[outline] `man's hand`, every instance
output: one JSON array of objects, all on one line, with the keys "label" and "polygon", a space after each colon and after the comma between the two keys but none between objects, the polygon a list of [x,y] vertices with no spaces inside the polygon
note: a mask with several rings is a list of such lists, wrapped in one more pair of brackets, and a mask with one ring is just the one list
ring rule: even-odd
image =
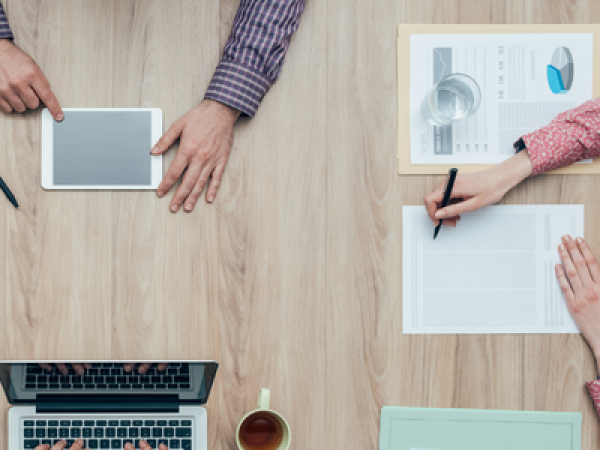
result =
[{"label": "man's hand", "polygon": [[[143,440],[140,440],[139,444],[139,448],[142,450],[153,450],[147,442]],[[135,448],[131,443],[127,443],[125,446],[125,450],[134,450]],[[158,448],[158,449],[163,450],[168,450],[168,447],[164,444],[160,444]]]},{"label": "man's hand", "polygon": [[[141,363],[143,364],[139,364],[138,369],[137,369],[140,374],[145,374],[152,365],[152,363]],[[135,367],[135,363],[125,363],[124,366],[124,371],[127,372],[132,372]],[[164,371],[167,367],[169,363],[158,363],[157,366],[157,370],[160,372]]]},{"label": "man's hand", "polygon": [[569,312],[589,345],[595,357],[600,375],[600,266],[586,242],[580,237],[575,241],[568,235],[562,237],[562,242],[558,249],[563,265],[557,264],[555,268],[556,276],[566,301]]},{"label": "man's hand", "polygon": [[[47,444],[43,444],[36,447],[35,450],[61,450],[65,449],[67,444],[66,440],[61,440],[55,444],[51,447]],[[84,441],[81,439],[77,439],[73,444],[68,450],[83,450]],[[90,450],[87,447],[86,450]]]},{"label": "man's hand", "polygon": [[235,109],[213,100],[205,100],[175,122],[156,144],[151,153],[156,155],[165,153],[175,142],[179,138],[180,144],[177,154],[157,190],[157,195],[162,198],[182,175],[182,181],[171,201],[170,208],[172,212],[177,212],[184,203],[184,211],[192,211],[199,197],[212,174],[212,178],[206,194],[207,201],[213,201],[221,181],[226,164],[230,155],[234,137],[234,124],[241,113]]},{"label": "man's hand", "polygon": [[32,58],[7,39],[0,39],[0,110],[8,114],[14,110],[20,113],[24,112],[28,109],[35,109],[39,107],[41,100],[48,108],[55,120],[60,121],[64,118],[63,112],[40,68]]},{"label": "man's hand", "polygon": [[[74,371],[79,375],[84,375],[85,369],[91,368],[91,364],[87,363],[82,364],[71,364]],[[66,364],[62,363],[55,363],[57,369],[64,375],[68,375],[69,370]],[[37,364],[43,369],[49,372],[52,371],[52,364],[44,363]]]},{"label": "man's hand", "polygon": [[[66,448],[67,441],[63,440],[58,442],[52,447],[46,444],[40,445],[35,448],[35,450],[62,450]],[[78,439],[68,450],[82,450],[83,448],[84,440]],[[146,441],[141,440],[139,443],[139,448],[142,450],[153,450]],[[134,450],[135,448],[131,443],[127,443],[124,448],[126,450]],[[162,450],[168,450],[167,446],[163,444],[160,444],[159,449]],[[85,450],[89,450],[87,447]]]},{"label": "man's hand", "polygon": [[502,199],[507,192],[532,173],[531,162],[527,151],[523,150],[504,162],[490,169],[484,171],[457,176],[451,195],[451,201],[447,207],[441,208],[442,201],[444,196],[446,183],[442,183],[434,192],[424,197],[427,213],[436,226],[439,219],[444,219],[443,225],[456,226],[456,222],[460,219],[460,214],[471,212],[496,203]]},{"label": "man's hand", "polygon": [[[73,363],[71,365],[74,371],[79,375],[84,375],[86,369],[89,369],[93,366],[89,363]],[[63,363],[55,363],[56,366],[59,372],[64,375],[68,375],[69,371],[67,364]],[[153,363],[140,363],[137,369],[140,374],[146,373]],[[123,366],[125,372],[131,372],[135,367],[137,363],[124,363]],[[46,363],[39,363],[38,365],[43,369],[49,372],[52,371],[52,364]],[[157,369],[161,372],[167,369],[168,363],[157,363]]]}]

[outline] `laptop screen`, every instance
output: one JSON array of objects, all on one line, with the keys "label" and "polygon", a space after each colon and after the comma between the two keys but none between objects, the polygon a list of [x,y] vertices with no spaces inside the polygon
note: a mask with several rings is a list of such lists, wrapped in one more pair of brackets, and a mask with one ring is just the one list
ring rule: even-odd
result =
[{"label": "laptop screen", "polygon": [[68,370],[68,374],[61,373],[56,363],[16,363],[4,362],[0,363],[0,379],[9,403],[34,403],[38,395],[119,395],[177,395],[181,403],[202,404],[206,403],[214,380],[218,365],[215,361],[185,361],[164,363],[166,368],[153,363],[144,373],[140,373],[138,364],[130,371],[126,371],[123,362],[91,362],[89,368],[85,368],[83,375],[77,373],[70,362],[63,363]]}]

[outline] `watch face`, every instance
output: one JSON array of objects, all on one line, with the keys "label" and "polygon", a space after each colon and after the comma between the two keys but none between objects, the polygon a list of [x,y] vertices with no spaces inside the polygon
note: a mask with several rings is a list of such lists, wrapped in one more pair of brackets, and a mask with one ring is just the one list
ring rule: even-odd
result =
[{"label": "watch face", "polygon": [[522,138],[519,138],[513,145],[514,148],[516,152],[517,153],[521,151],[526,148],[526,146]]}]

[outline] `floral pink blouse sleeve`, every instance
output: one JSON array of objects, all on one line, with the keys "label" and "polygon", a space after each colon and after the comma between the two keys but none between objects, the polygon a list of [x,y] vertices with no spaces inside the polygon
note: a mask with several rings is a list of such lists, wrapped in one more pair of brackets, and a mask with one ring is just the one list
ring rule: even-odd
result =
[{"label": "floral pink blouse sleeve", "polygon": [[594,403],[598,415],[600,418],[600,380],[596,380],[585,384],[591,397]]},{"label": "floral pink blouse sleeve", "polygon": [[579,106],[560,114],[548,125],[536,131],[523,136],[522,138],[531,158],[533,169],[532,176],[547,171],[572,164],[580,160],[600,156],[600,97],[586,102]]}]

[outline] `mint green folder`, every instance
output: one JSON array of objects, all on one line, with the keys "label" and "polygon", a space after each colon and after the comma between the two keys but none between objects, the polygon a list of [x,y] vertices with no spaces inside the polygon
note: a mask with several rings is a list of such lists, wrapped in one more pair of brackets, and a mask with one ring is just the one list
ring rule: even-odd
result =
[{"label": "mint green folder", "polygon": [[580,413],[531,412],[490,410],[454,409],[383,407],[381,411],[379,450],[581,450],[581,430],[582,418]]}]

